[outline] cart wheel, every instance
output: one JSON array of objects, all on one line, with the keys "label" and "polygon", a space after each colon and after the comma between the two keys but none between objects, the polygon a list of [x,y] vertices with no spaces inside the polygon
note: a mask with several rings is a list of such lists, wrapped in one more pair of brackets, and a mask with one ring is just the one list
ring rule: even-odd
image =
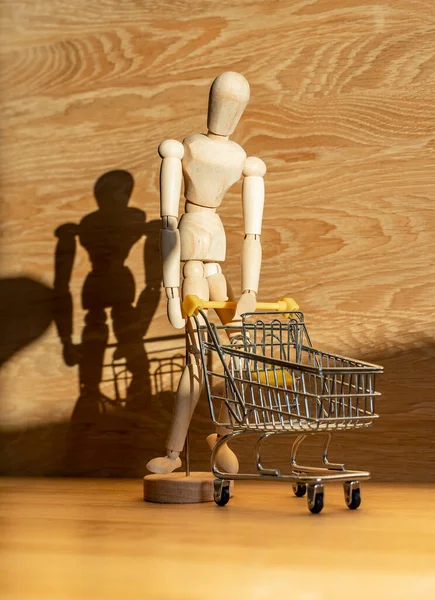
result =
[{"label": "cart wheel", "polygon": [[301,497],[305,496],[307,489],[307,488],[306,484],[301,484],[293,483],[292,486],[293,491],[296,497]]},{"label": "cart wheel", "polygon": [[345,502],[349,509],[354,510],[358,508],[361,503],[361,494],[358,480],[354,482],[347,482],[344,484]]},{"label": "cart wheel", "polygon": [[316,514],[320,513],[322,511],[324,504],[324,486],[321,484],[316,484],[307,486],[307,497],[308,507],[311,513]]},{"label": "cart wheel", "polygon": [[216,479],[214,482],[214,499],[215,503],[219,506],[225,506],[228,502],[230,498],[230,480],[224,480]]}]

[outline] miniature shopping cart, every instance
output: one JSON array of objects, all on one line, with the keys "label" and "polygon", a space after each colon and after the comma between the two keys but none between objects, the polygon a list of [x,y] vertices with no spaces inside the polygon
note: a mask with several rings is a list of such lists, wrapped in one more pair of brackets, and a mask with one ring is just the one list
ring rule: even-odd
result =
[{"label": "miniature shopping cart", "polygon": [[[215,501],[220,507],[228,503],[230,496],[230,480],[245,479],[281,480],[291,482],[296,496],[301,497],[307,493],[308,507],[313,514],[322,511],[324,500],[324,484],[333,481],[343,481],[346,505],[351,509],[357,509],[361,502],[360,481],[370,477],[370,472],[346,470],[345,465],[328,461],[328,450],[332,432],[370,427],[378,416],[375,412],[375,398],[380,395],[375,389],[375,376],[383,372],[382,367],[318,350],[312,346],[301,311],[285,312],[296,304],[290,299],[283,299],[288,304],[278,304],[279,312],[258,312],[243,315],[240,323],[222,326],[218,326],[210,322],[201,307],[216,308],[215,303],[202,303],[192,315],[195,320],[211,416],[217,426],[227,429],[228,433],[219,439],[212,453],[212,470],[216,478],[214,483]],[[256,445],[256,459],[257,473],[237,474],[223,472],[216,464],[220,447],[233,438],[248,433],[260,435]],[[267,438],[284,434],[296,434],[290,456],[291,474],[283,475],[279,470],[263,468],[260,449]],[[298,464],[296,458],[298,448],[309,434],[324,434],[323,467],[311,467]]]}]

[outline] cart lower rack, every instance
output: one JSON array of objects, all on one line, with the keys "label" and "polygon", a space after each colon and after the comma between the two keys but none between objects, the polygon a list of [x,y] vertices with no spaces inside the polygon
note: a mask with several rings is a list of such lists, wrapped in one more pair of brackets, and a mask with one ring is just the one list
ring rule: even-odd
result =
[{"label": "cart lower rack", "polygon": [[[296,496],[301,497],[307,493],[309,511],[317,514],[323,509],[324,483],[332,481],[343,481],[346,505],[355,510],[361,503],[360,481],[371,477],[368,471],[350,471],[342,464],[331,463],[328,459],[329,443],[333,432],[369,427],[378,416],[375,412],[375,398],[380,395],[375,389],[375,376],[384,370],[380,366],[313,349],[301,312],[255,313],[243,315],[241,324],[217,326],[209,321],[205,312],[199,309],[195,319],[210,411],[214,423],[228,432],[218,440],[212,454],[212,471],[215,476],[215,502],[223,507],[230,499],[230,480],[245,479],[281,480],[291,482]],[[230,473],[222,471],[217,464],[219,449],[232,438],[249,433],[260,435],[256,447],[256,473]],[[270,436],[296,434],[290,454],[291,473],[284,475],[277,469],[263,468],[260,448]],[[322,468],[298,464],[296,459],[298,449],[305,438],[312,434],[325,436]]]}]

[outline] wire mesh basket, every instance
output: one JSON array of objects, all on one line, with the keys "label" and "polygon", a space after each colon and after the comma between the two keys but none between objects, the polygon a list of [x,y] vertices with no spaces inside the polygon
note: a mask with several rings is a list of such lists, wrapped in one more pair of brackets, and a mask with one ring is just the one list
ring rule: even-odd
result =
[{"label": "wire mesh basket", "polygon": [[[375,374],[382,372],[382,368],[372,364],[321,351],[312,347],[302,313],[292,313],[291,318],[279,318],[276,314],[248,315],[244,317],[241,329],[213,325],[207,320],[204,325],[198,324],[201,347],[205,353],[214,353],[218,361],[203,360],[207,391],[213,421],[218,425],[232,429],[247,429],[260,432],[272,430],[288,430],[300,432],[368,427],[377,416],[375,412],[375,398],[380,394],[375,391]],[[220,421],[218,405],[225,402],[228,418],[225,422]],[[233,334],[231,342],[223,343],[221,334]]]}]

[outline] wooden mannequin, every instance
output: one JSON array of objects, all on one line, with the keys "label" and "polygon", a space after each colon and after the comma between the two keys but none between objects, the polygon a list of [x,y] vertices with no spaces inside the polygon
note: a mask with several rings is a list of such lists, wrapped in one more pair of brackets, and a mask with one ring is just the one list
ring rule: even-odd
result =
[{"label": "wooden mannequin", "polygon": [[[259,158],[249,157],[239,145],[229,139],[240,119],[249,100],[250,90],[247,80],[240,74],[226,71],[215,79],[210,90],[208,113],[208,134],[192,134],[181,143],[175,140],[166,140],[158,147],[162,161],[160,179],[161,214],[162,221],[161,244],[163,267],[163,284],[166,290],[168,319],[175,328],[187,328],[188,360],[178,387],[173,418],[166,446],[166,456],[156,458],[147,463],[147,469],[154,473],[169,473],[181,466],[180,454],[184,445],[189,425],[203,385],[203,377],[198,344],[193,318],[183,319],[180,298],[188,294],[194,294],[205,300],[234,300],[233,294],[219,264],[225,260],[226,248],[225,232],[220,218],[216,212],[229,188],[244,175],[242,199],[245,235],[242,252],[242,292],[234,315],[227,310],[216,310],[223,324],[239,320],[241,314],[255,310],[261,264],[261,246],[260,239],[264,198],[264,177],[267,167]],[[224,470],[235,473],[238,469],[237,457],[225,446],[219,451],[218,462]],[[179,204],[183,177],[184,181],[185,211],[178,223]],[[225,434],[225,429],[207,437],[210,448],[214,446],[218,437]],[[180,266],[182,262],[184,278],[180,295]]]}]

